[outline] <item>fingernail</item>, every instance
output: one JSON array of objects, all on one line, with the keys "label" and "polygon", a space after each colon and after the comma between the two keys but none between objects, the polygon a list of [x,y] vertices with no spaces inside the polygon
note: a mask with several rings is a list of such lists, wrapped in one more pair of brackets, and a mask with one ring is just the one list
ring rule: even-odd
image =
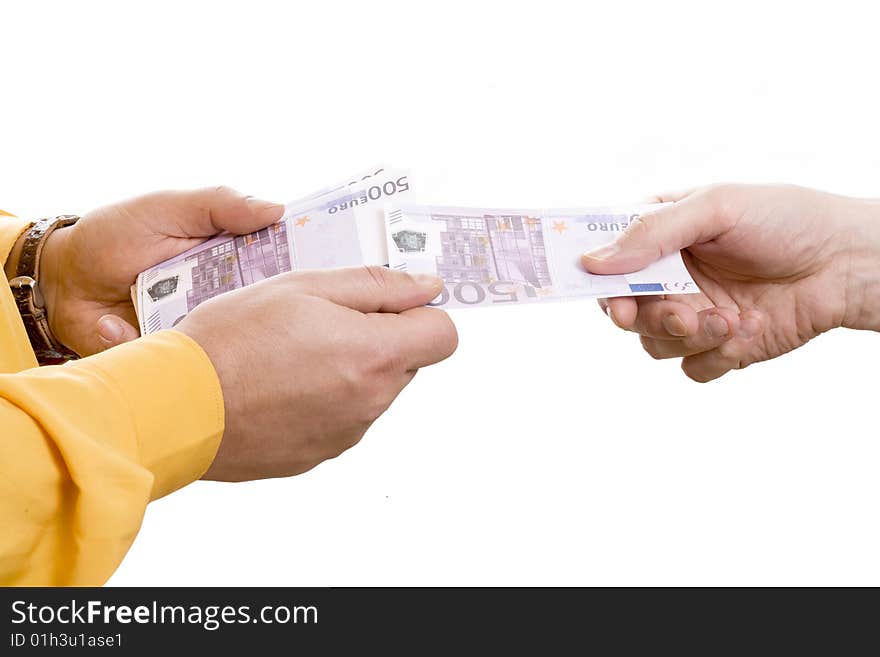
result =
[{"label": "fingernail", "polygon": [[705,330],[708,337],[713,338],[722,338],[729,334],[729,327],[727,322],[724,318],[717,314],[712,314],[707,317],[705,321]]},{"label": "fingernail", "polygon": [[271,210],[276,212],[280,210],[283,212],[284,206],[280,204],[254,197],[247,197],[246,201],[253,212],[262,212]]},{"label": "fingernail", "polygon": [[607,305],[605,310],[608,317],[612,322],[613,323],[617,326],[617,323],[613,314],[613,313],[612,309],[610,305],[611,304]]},{"label": "fingernail", "polygon": [[683,337],[687,335],[687,330],[682,320],[675,314],[668,314],[662,319],[662,323],[666,331],[670,334],[677,337]]},{"label": "fingernail", "polygon": [[439,290],[443,284],[443,280],[436,276],[428,274],[419,273],[412,275],[413,280],[420,286],[430,290]]},{"label": "fingernail", "polygon": [[761,333],[762,327],[761,322],[754,318],[748,318],[741,323],[739,331],[742,336],[747,339],[752,339]]},{"label": "fingernail", "polygon": [[620,251],[620,246],[615,242],[613,242],[583,254],[585,258],[602,260],[610,258]]},{"label": "fingernail", "polygon": [[98,321],[98,326],[97,326],[99,337],[108,342],[116,342],[122,337],[124,330],[119,321],[109,316],[103,316]]}]

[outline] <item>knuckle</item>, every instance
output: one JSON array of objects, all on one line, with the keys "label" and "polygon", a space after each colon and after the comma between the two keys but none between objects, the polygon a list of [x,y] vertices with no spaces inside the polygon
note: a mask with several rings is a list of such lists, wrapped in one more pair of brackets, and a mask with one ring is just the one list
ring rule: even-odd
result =
[{"label": "knuckle", "polygon": [[733,339],[729,339],[717,347],[719,356],[730,365],[734,365],[740,359],[741,353],[740,345]]},{"label": "knuckle", "polygon": [[376,395],[366,407],[365,410],[365,423],[370,424],[376,420],[387,410],[390,405],[390,400],[387,399],[385,395]]},{"label": "knuckle", "polygon": [[356,410],[353,415],[356,425],[360,427],[366,427],[373,423],[390,406],[390,400],[385,391],[387,386],[381,383],[379,377],[364,376],[363,372],[351,386],[349,399],[357,399],[358,403],[352,405]]},{"label": "knuckle", "polygon": [[657,347],[656,342],[653,340],[644,336],[640,336],[640,341],[644,351],[655,360],[660,360],[664,359],[664,356]]},{"label": "knuckle", "polygon": [[344,393],[347,399],[357,400],[356,406],[362,409],[359,420],[363,422],[372,422],[388,407],[384,391],[388,388],[388,384],[402,368],[397,354],[391,347],[380,345],[373,345],[369,349],[360,348],[350,354],[351,366],[344,371],[343,376]]},{"label": "knuckle", "polygon": [[459,338],[457,330],[453,321],[445,311],[437,310],[435,314],[437,315],[436,343],[440,348],[443,353],[443,358],[449,357],[457,350],[459,342]]},{"label": "knuckle", "polygon": [[352,435],[348,440],[343,443],[344,447],[343,452],[348,450],[356,446],[360,442],[363,437],[364,433],[360,431],[359,433]]},{"label": "knuckle", "polygon": [[363,360],[365,368],[366,374],[371,379],[387,375],[397,370],[400,359],[400,355],[394,345],[387,341],[380,341],[378,340],[367,347],[365,356]]},{"label": "knuckle", "polygon": [[619,241],[627,242],[632,241],[640,241],[644,239],[650,234],[653,221],[650,217],[656,213],[652,213],[646,216],[637,216],[632,218],[629,223],[620,236]]},{"label": "knuckle", "polygon": [[314,274],[310,271],[307,270],[303,271],[292,271],[284,272],[260,282],[256,283],[257,286],[268,281],[275,287],[288,287],[293,288],[293,292],[308,291],[314,281]]},{"label": "knuckle", "polygon": [[366,429],[358,429],[344,434],[337,440],[333,447],[330,458],[336,458],[359,443],[363,437]]},{"label": "knuckle", "polygon": [[361,369],[357,367],[352,367],[341,370],[338,374],[339,387],[344,399],[355,401],[361,399],[365,394],[365,377]]},{"label": "knuckle", "polygon": [[283,281],[290,284],[295,284],[308,279],[310,272],[308,271],[298,271],[294,270],[280,273],[273,277],[272,280],[279,281]]},{"label": "knuckle", "polygon": [[736,212],[737,199],[740,197],[744,186],[740,184],[730,183],[718,183],[705,188],[703,192],[704,199],[712,214],[716,217],[724,219],[734,216]]},{"label": "knuckle", "polygon": [[684,350],[689,352],[700,353],[710,349],[714,346],[710,341],[710,339],[705,336],[704,332],[701,328],[697,333],[682,339],[681,344]]},{"label": "knuckle", "polygon": [[721,183],[716,183],[703,188],[702,193],[708,201],[719,201],[730,195],[737,186],[736,184],[723,182]]},{"label": "knuckle", "polygon": [[359,363],[349,384],[351,398],[360,400],[358,418],[361,425],[369,425],[385,412],[390,405],[393,397],[388,391],[395,388],[395,382],[404,368],[400,355],[394,345],[387,342],[375,341],[366,348],[359,349],[353,359]]},{"label": "knuckle", "polygon": [[226,185],[213,185],[212,192],[214,195],[223,197],[232,196],[241,196],[237,191]]},{"label": "knuckle", "polygon": [[692,380],[698,383],[707,383],[713,379],[714,377],[707,375],[706,372],[695,366],[686,359],[683,359],[681,368],[685,375]]},{"label": "knuckle", "polygon": [[388,270],[384,267],[376,265],[364,265],[362,268],[364,278],[365,278],[368,285],[374,286],[379,288],[383,288],[387,287],[389,282],[387,281]]},{"label": "knuckle", "polygon": [[366,377],[363,371],[356,371],[350,373],[343,381],[343,392],[344,398],[350,401],[352,411],[349,416],[354,426],[365,427],[375,421],[384,409],[380,409],[379,398],[375,383]]}]

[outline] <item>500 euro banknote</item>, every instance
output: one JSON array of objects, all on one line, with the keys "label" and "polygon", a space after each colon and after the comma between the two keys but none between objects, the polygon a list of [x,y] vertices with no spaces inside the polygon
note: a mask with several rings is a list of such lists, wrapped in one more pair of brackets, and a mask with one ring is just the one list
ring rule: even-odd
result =
[{"label": "500 euro banknote", "polygon": [[565,210],[514,210],[390,204],[384,209],[390,266],[400,271],[434,274],[445,280],[444,290],[430,305],[445,307],[468,307],[539,301],[573,297],[603,297],[693,293],[699,291],[678,253],[668,255],[640,271],[623,275],[601,276],[587,273],[579,262],[584,252],[611,242],[640,214],[656,209],[659,205]]},{"label": "500 euro banknote", "polygon": [[330,268],[367,264],[387,265],[388,259],[384,227],[383,206],[387,201],[411,199],[412,191],[407,170],[378,167],[340,184],[287,204],[282,219],[269,227],[246,235],[221,234],[186,252],[142,272],[138,277],[133,296],[142,335],[173,327],[199,304],[222,293],[243,287],[281,273],[303,269]]}]

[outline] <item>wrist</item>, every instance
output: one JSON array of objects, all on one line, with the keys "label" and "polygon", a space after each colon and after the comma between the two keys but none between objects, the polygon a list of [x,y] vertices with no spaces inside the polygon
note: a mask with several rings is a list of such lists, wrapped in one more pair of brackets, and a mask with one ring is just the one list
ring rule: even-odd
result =
[{"label": "wrist", "polygon": [[53,239],[46,258],[46,247],[55,231],[75,223],[78,218],[69,214],[55,217],[40,219],[32,224],[25,233],[19,253],[13,259],[18,261],[10,270],[16,274],[9,282],[9,287],[35,355],[39,363],[54,363],[75,358],[77,354],[56,337],[49,322],[49,314],[46,303],[48,298],[57,325],[58,305],[63,296],[59,289],[63,280],[64,254],[67,249],[61,247],[67,241],[64,234]]},{"label": "wrist", "polygon": [[880,331],[880,200],[857,200],[842,233],[850,239],[847,251],[847,281],[845,287],[846,310],[842,326],[848,328]]},{"label": "wrist", "polygon": [[63,342],[63,316],[62,307],[64,294],[63,285],[68,239],[74,226],[54,230],[48,237],[41,255],[38,276],[38,282],[43,298],[50,330],[57,340]]}]

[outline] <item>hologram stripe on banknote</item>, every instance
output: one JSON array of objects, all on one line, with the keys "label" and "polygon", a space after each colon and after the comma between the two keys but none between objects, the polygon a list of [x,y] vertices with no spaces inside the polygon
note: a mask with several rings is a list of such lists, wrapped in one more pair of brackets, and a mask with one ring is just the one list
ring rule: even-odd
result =
[{"label": "hologram stripe on banknote", "polygon": [[600,297],[698,292],[697,288],[678,253],[665,257],[641,271],[619,276],[599,276],[587,273],[579,263],[583,252],[610,242],[637,216],[658,206],[639,206],[612,208],[534,210],[389,205],[385,209],[390,265],[397,270],[438,275],[445,281],[444,290],[432,304],[447,307],[465,307],[503,303],[520,303],[574,297]]}]

